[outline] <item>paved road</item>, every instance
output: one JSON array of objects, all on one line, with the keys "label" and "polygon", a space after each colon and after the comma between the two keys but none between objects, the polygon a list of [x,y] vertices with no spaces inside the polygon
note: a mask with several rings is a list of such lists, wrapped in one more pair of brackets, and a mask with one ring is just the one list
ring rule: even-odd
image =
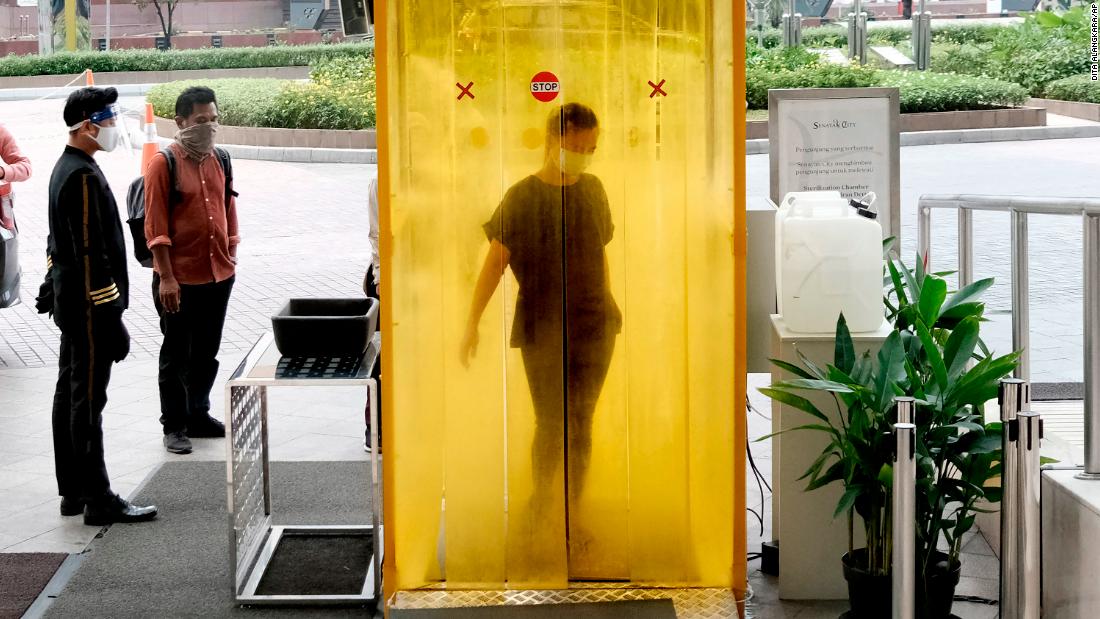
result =
[{"label": "paved road", "polygon": [[[235,185],[241,194],[239,205],[242,234],[238,279],[232,298],[222,352],[232,352],[249,346],[270,323],[269,318],[288,297],[361,294],[361,278],[367,255],[364,242],[367,228],[365,190],[368,179],[376,173],[374,166],[335,164],[294,164],[240,160],[234,162]],[[22,291],[24,305],[0,311],[0,367],[35,367],[57,363],[57,331],[47,319],[34,313],[33,300],[44,274],[44,251],[47,232],[47,188],[50,171],[64,144],[64,129],[60,113],[63,101],[49,101],[0,103],[0,120],[12,131],[36,168],[34,178],[17,186],[16,215],[20,230],[20,252],[24,275]],[[131,308],[126,317],[132,335],[134,358],[153,357],[159,348],[160,335],[151,298],[151,270],[131,265]],[[117,152],[97,156],[123,211],[127,183],[138,175],[139,157]],[[123,104],[137,107],[138,100],[124,100]]]}]

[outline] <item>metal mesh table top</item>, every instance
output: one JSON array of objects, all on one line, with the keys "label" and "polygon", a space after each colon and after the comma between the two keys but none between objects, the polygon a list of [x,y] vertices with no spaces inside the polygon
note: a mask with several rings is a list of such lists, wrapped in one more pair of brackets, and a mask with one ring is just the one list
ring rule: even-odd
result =
[{"label": "metal mesh table top", "polygon": [[274,385],[293,384],[305,385],[323,381],[339,381],[354,384],[369,381],[372,370],[379,357],[380,341],[378,337],[372,339],[362,357],[283,357],[276,346],[272,334],[268,331],[252,348],[230,378],[232,384]]}]

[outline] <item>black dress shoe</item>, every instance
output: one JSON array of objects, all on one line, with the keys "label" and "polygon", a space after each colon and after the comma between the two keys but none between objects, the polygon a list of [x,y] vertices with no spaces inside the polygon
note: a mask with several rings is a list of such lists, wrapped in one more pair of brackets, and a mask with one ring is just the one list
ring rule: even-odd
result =
[{"label": "black dress shoe", "polygon": [[79,497],[70,497],[66,496],[62,498],[60,506],[60,514],[65,517],[77,516],[84,513],[85,501]]},{"label": "black dress shoe", "polygon": [[92,526],[103,526],[116,523],[133,523],[153,520],[157,515],[157,508],[153,506],[137,507],[114,493],[102,498],[103,499],[87,502],[84,513],[84,524]]},{"label": "black dress shoe", "polygon": [[191,453],[193,446],[187,435],[183,431],[169,433],[165,435],[163,440],[167,451],[171,453],[183,455]]},{"label": "black dress shoe", "polygon": [[207,415],[201,415],[195,420],[188,423],[187,435],[193,438],[221,438],[225,437],[225,427],[222,422]]}]

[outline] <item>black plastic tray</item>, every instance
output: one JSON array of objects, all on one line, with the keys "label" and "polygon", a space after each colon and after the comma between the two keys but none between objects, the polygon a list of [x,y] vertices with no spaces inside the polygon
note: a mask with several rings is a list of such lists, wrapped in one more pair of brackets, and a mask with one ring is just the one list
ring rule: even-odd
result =
[{"label": "black plastic tray", "polygon": [[275,344],[283,357],[362,357],[376,329],[378,313],[378,301],[370,298],[345,298],[341,299],[307,298],[303,299],[291,299],[272,319]]}]

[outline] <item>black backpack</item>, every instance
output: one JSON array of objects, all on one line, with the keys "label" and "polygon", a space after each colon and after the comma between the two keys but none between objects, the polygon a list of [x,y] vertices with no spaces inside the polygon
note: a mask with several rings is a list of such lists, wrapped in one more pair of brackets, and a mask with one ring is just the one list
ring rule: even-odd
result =
[{"label": "black backpack", "polygon": [[[148,247],[144,229],[145,225],[145,198],[144,175],[138,177],[130,184],[127,195],[128,224],[134,244],[134,256],[141,265],[150,269],[153,265],[153,255]],[[170,184],[168,211],[170,216],[173,207],[179,200],[175,174],[176,163],[173,151],[166,146],[159,151],[166,159]],[[228,210],[231,197],[239,195],[232,189],[232,164],[228,152],[215,146],[215,152],[221,164],[226,179],[225,188],[225,206]]]}]

